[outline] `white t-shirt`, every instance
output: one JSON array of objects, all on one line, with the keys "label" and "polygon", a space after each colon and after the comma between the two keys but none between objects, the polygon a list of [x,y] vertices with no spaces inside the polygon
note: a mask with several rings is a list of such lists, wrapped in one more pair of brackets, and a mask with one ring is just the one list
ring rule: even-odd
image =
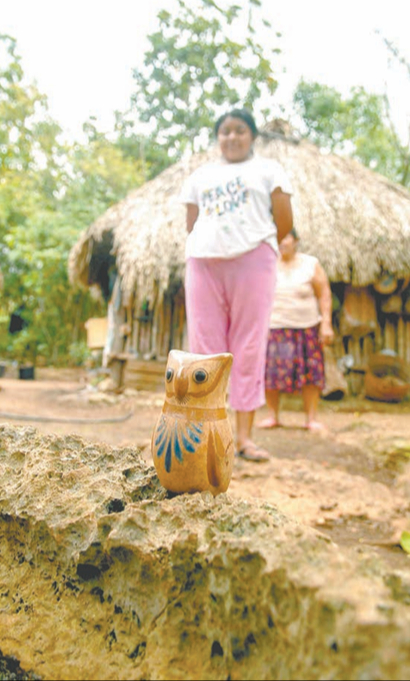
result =
[{"label": "white t-shirt", "polygon": [[318,259],[314,256],[303,253],[296,253],[295,257],[290,263],[286,263],[279,257],[277,264],[277,274],[275,296],[270,321],[270,329],[276,329],[280,328],[305,329],[317,325],[321,319],[318,301],[312,284]]},{"label": "white t-shirt", "polygon": [[292,186],[282,166],[274,160],[262,157],[255,156],[241,163],[228,163],[222,159],[218,161],[205,164],[194,171],[184,184],[180,197],[182,202],[196,204],[199,208],[199,214],[192,231],[188,236],[186,244],[186,257],[203,258],[233,258],[255,249],[261,242],[267,242],[277,252],[277,229],[272,217],[271,208],[271,193],[279,186],[284,193],[292,194]]}]

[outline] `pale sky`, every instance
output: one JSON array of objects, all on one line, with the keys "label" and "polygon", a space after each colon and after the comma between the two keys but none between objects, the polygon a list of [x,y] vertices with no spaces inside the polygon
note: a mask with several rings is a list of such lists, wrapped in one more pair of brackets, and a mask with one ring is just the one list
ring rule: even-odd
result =
[{"label": "pale sky", "polygon": [[[160,9],[173,10],[175,0],[148,0],[145,4],[138,0],[22,0],[0,0],[0,33],[8,33],[17,39],[18,51],[22,58],[23,68],[28,79],[36,81],[41,91],[48,97],[51,114],[70,136],[79,137],[82,125],[90,115],[96,116],[99,128],[108,130],[112,128],[114,110],[127,110],[133,88],[132,69],[141,65],[148,44],[146,36],[156,29],[156,15]],[[346,94],[352,86],[362,85],[370,92],[389,92],[395,123],[406,140],[410,122],[410,77],[396,64],[389,67],[389,54],[376,30],[395,44],[410,63],[410,0],[285,0],[262,0],[265,15],[283,36],[279,41],[273,36],[273,45],[281,48],[277,74],[280,86],[275,96],[276,105],[289,106],[292,91],[301,77],[334,87]],[[222,6],[227,0],[220,0]]]}]

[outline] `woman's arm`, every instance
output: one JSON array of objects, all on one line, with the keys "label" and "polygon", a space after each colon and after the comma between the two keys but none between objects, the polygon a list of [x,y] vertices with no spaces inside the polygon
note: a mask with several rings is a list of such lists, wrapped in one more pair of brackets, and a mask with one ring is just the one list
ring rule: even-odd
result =
[{"label": "woman's arm", "polygon": [[293,226],[293,216],[290,195],[285,193],[278,187],[271,193],[271,208],[273,219],[277,228],[277,232],[278,244],[290,232]]},{"label": "woman's arm", "polygon": [[192,232],[195,223],[198,217],[199,212],[199,208],[198,205],[188,203],[187,206],[186,221],[186,225],[188,233]]},{"label": "woman's arm", "polygon": [[327,344],[331,344],[334,338],[334,332],[332,326],[332,294],[328,278],[322,266],[317,262],[315,269],[312,284],[318,302],[319,308],[322,318],[319,330],[319,336],[322,343]]}]

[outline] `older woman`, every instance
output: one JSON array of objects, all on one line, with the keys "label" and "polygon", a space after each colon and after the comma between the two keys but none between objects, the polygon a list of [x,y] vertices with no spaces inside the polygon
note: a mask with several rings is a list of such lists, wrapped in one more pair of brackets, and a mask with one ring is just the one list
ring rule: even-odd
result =
[{"label": "older woman", "polygon": [[328,278],[317,258],[298,251],[298,236],[294,228],[280,243],[280,258],[278,262],[275,297],[271,315],[265,371],[265,390],[269,416],[256,424],[260,428],[273,428],[281,425],[279,417],[280,393],[302,393],[305,416],[305,427],[311,430],[318,430],[324,427],[317,420],[317,411],[320,393],[324,386],[324,368],[323,345],[333,342],[334,334],[331,321],[332,297]]}]

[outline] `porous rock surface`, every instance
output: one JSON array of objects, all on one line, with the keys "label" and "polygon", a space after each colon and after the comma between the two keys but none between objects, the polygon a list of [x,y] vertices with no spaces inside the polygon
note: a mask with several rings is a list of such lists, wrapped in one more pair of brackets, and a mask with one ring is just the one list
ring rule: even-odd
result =
[{"label": "porous rock surface", "polygon": [[171,497],[160,487],[153,467],[147,467],[137,450],[88,443],[78,437],[41,436],[34,428],[10,427],[0,426],[0,645],[2,656],[15,658],[28,676],[47,679],[410,679],[410,573],[392,572],[365,553],[343,552],[324,536],[286,516],[269,503],[234,500],[226,493],[215,498],[209,493]]}]

